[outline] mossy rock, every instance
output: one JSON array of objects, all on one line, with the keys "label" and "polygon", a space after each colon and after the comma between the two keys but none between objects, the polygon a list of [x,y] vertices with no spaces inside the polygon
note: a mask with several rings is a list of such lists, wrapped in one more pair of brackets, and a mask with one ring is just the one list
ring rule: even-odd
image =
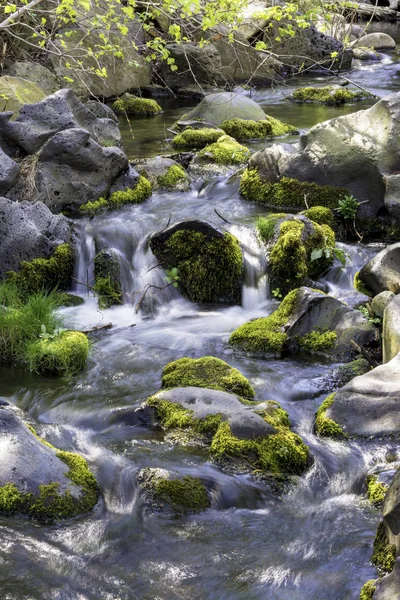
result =
[{"label": "mossy rock", "polygon": [[155,468],[144,468],[137,474],[141,495],[146,507],[152,511],[172,512],[178,515],[203,512],[211,506],[210,497],[207,489],[200,479],[189,475],[181,475],[176,472],[172,472],[165,469]]},{"label": "mossy rock", "polygon": [[302,103],[315,103],[329,105],[336,105],[363,100],[377,98],[374,95],[367,92],[357,91],[352,91],[346,88],[339,86],[328,86],[320,88],[310,87],[300,88],[294,91],[290,98],[293,102]]},{"label": "mossy rock", "polygon": [[369,297],[374,297],[374,292],[372,292],[362,280],[360,275],[360,271],[359,271],[355,274],[354,279],[354,288],[360,293]]},{"label": "mossy rock", "polygon": [[298,130],[294,127],[270,116],[266,116],[265,120],[257,121],[236,118],[222,122],[221,127],[225,132],[228,135],[234,138],[239,142],[243,141],[268,138],[281,136],[289,134],[299,134]]},{"label": "mossy rock", "polygon": [[363,586],[360,592],[359,600],[372,600],[374,593],[376,590],[377,584],[377,580],[368,580]]},{"label": "mossy rock", "polygon": [[240,246],[236,238],[228,233],[223,234],[207,223],[199,221],[184,221],[155,234],[150,237],[150,247],[160,264],[167,270],[176,268],[178,272],[177,284],[181,293],[193,302],[218,302],[232,304],[240,304],[242,281],[243,259]]},{"label": "mossy rock", "polygon": [[193,359],[185,357],[172,362],[164,367],[162,375],[162,388],[167,389],[175,387],[197,387],[221,390],[234,393],[247,398],[254,398],[254,391],[248,380],[238,370],[233,368],[225,362],[217,358],[211,356],[207,356],[197,359]]},{"label": "mossy rock", "polygon": [[19,111],[24,104],[32,104],[40,102],[46,97],[46,93],[36,84],[23,78],[6,75],[1,77],[0,78],[0,112],[12,111],[14,119],[18,117]]},{"label": "mossy rock", "polygon": [[200,162],[210,162],[225,166],[234,165],[240,165],[245,163],[250,157],[250,151],[247,147],[240,144],[233,138],[227,135],[223,135],[214,143],[208,145],[197,153],[193,164]]},{"label": "mossy rock", "polygon": [[185,121],[203,121],[219,127],[225,121],[235,119],[242,119],[256,121],[262,121],[266,119],[266,116],[260,105],[247,96],[233,92],[219,92],[212,94],[207,94],[200,103],[187,114],[185,116]]},{"label": "mossy rock", "polygon": [[268,266],[271,289],[278,289],[283,295],[324,273],[332,265],[334,258],[335,234],[327,224],[320,225],[301,215],[292,215],[272,214],[264,218],[260,217],[257,222],[257,231],[262,241],[266,243],[269,257]]},{"label": "mossy rock", "polygon": [[56,302],[59,307],[69,307],[78,306],[84,304],[85,300],[80,296],[68,293],[58,292],[57,291],[56,295]]},{"label": "mossy rock", "polygon": [[394,567],[396,559],[396,546],[390,543],[386,530],[383,520],[378,526],[377,532],[373,547],[373,554],[370,561],[383,573],[390,573]]},{"label": "mossy rock", "polygon": [[77,373],[82,370],[85,366],[89,351],[89,342],[86,335],[80,332],[74,331],[63,331],[58,335],[50,335],[33,343],[28,347],[27,356],[31,370],[44,375],[55,376]]},{"label": "mossy rock", "polygon": [[155,158],[143,161],[136,165],[140,174],[150,181],[153,191],[159,190],[172,191],[187,191],[190,187],[190,182],[189,177],[184,168],[175,161],[169,158],[161,157],[155,157]]},{"label": "mossy rock", "polygon": [[327,225],[332,228],[334,227],[335,223],[335,218],[333,213],[331,209],[327,207],[321,206],[313,206],[302,213],[312,221],[320,225]]},{"label": "mossy rock", "polygon": [[61,290],[65,290],[70,286],[74,268],[75,260],[75,254],[70,244],[66,243],[57,247],[52,256],[48,259],[42,258],[33,259],[31,262],[22,261],[18,272],[9,272],[7,275],[8,279],[16,283],[17,288],[27,294],[31,294],[43,291],[48,291],[56,289]]},{"label": "mossy rock", "polygon": [[99,489],[95,478],[89,469],[86,461],[78,454],[58,450],[37,436],[34,430],[26,426],[11,410],[2,409],[0,416],[0,428],[4,454],[0,467],[0,514],[8,516],[25,515],[43,521],[51,521],[69,518],[92,511],[99,497]]},{"label": "mossy rock", "polygon": [[108,308],[114,305],[118,305],[122,304],[121,275],[121,271],[119,261],[116,253],[110,250],[102,250],[94,257],[94,274],[95,280],[94,289],[97,295],[100,309]]},{"label": "mossy rock", "polygon": [[177,150],[198,149],[202,149],[208,145],[216,142],[225,132],[221,129],[204,127],[206,128],[196,129],[188,128],[174,137],[171,142],[172,146]]},{"label": "mossy rock", "polygon": [[126,92],[124,95],[113,103],[112,108],[115,113],[122,115],[126,114],[129,116],[137,115],[144,116],[151,116],[162,112],[162,108],[155,100],[142,98],[134,96]]},{"label": "mossy rock", "polygon": [[109,198],[100,198],[96,201],[88,202],[80,206],[80,211],[85,214],[92,215],[105,210],[116,210],[127,204],[136,204],[144,202],[147,198],[151,196],[152,190],[151,183],[146,178],[141,175],[138,182],[134,188],[113,192]]},{"label": "mossy rock", "polygon": [[368,475],[366,479],[367,493],[368,500],[376,507],[382,507],[389,487],[388,485],[378,480],[378,475],[372,474]]},{"label": "mossy rock", "polygon": [[307,203],[309,207],[320,206],[336,209],[340,200],[351,193],[345,188],[329,186],[321,186],[315,183],[305,182],[286,177],[282,177],[279,182],[272,183],[262,179],[257,169],[251,168],[247,168],[244,172],[240,182],[240,193],[245,199],[261,203],[273,208],[283,209],[304,208],[304,198],[307,197]]},{"label": "mossy rock", "polygon": [[336,393],[330,395],[323,401],[316,414],[315,425],[315,432],[324,437],[329,437],[338,439],[342,439],[347,437],[343,430],[343,428],[333,420],[326,415],[326,411],[331,407],[334,401]]}]

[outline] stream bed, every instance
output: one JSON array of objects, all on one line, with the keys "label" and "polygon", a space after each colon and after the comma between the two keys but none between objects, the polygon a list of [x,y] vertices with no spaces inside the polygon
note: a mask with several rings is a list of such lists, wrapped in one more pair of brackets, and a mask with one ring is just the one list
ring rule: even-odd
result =
[{"label": "stream bed", "polygon": [[[86,297],[83,305],[62,310],[69,325],[84,329],[111,322],[113,329],[95,334],[87,370],[73,378],[46,379],[15,368],[0,366],[0,397],[30,414],[39,433],[56,446],[83,454],[99,481],[103,496],[91,515],[55,525],[41,525],[31,521],[0,517],[0,600],[357,600],[362,585],[377,574],[369,562],[380,513],[365,500],[364,479],[371,467],[386,463],[386,455],[400,450],[389,442],[337,442],[319,438],[313,434],[314,413],[327,394],[320,394],[318,382],[334,365],[323,361],[290,359],[264,361],[235,354],[226,342],[234,329],[251,319],[267,315],[279,305],[271,296],[265,274],[265,258],[254,234],[255,217],[266,213],[265,208],[241,199],[238,190],[238,177],[217,177],[195,182],[189,192],[155,193],[145,203],[77,222],[79,260],[75,277],[82,282],[91,281],[91,265],[95,246],[114,249],[121,259],[125,305],[99,311],[94,297],[78,284],[76,292]],[[196,358],[207,355],[219,357],[240,370],[251,382],[257,400],[277,400],[289,414],[293,428],[309,446],[314,462],[288,494],[277,498],[249,476],[225,474],[195,447],[182,448],[164,442],[161,434],[130,424],[129,412],[161,388],[161,371],[167,363],[183,356]],[[149,234],[181,219],[200,218],[223,230],[231,231],[240,241],[245,255],[245,283],[241,306],[228,307],[200,306],[183,299],[173,287],[147,298],[142,312],[135,314],[132,290],[140,290],[148,283],[162,285],[165,276],[148,247]],[[170,468],[194,476],[208,472],[217,483],[221,499],[219,511],[212,508],[201,514],[181,517],[142,514],[134,475],[145,466]],[[172,151],[167,144],[168,128],[190,105],[186,103],[161,102],[166,112],[151,119],[132,119],[133,141],[128,127],[121,126],[127,156],[144,158]],[[332,117],[367,107],[367,102],[336,108],[288,103],[278,89],[258,89],[252,96],[268,114],[304,129]],[[335,264],[324,279],[328,292],[351,305],[360,300],[353,288],[353,275],[380,249],[377,245],[341,244],[349,256],[346,265]],[[380,96],[400,89],[400,68],[396,51],[378,63],[356,64],[349,78]],[[334,79],[308,76],[285,82],[284,93],[300,85],[330,83]],[[399,39],[396,26],[384,30]],[[249,145],[253,151],[263,146],[259,143]],[[214,209],[230,222],[223,222]]]}]

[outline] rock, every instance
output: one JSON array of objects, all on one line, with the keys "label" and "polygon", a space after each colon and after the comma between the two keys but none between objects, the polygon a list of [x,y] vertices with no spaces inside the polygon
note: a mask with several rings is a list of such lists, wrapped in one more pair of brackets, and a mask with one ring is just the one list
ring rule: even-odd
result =
[{"label": "rock", "polygon": [[121,172],[128,169],[128,161],[123,151],[115,147],[103,147],[93,140],[87,130],[75,128],[66,130],[56,134],[46,142],[41,151],[37,165],[35,183],[39,194],[43,201],[55,214],[67,210],[75,210],[82,205],[108,195],[112,184]]},{"label": "rock", "polygon": [[238,168],[242,165],[247,162],[250,157],[250,150],[245,146],[240,144],[233,138],[227,135],[223,135],[215,142],[208,145],[197,153],[190,164],[190,172],[194,173],[198,176],[206,177],[213,173],[228,173],[234,168]]},{"label": "rock", "polygon": [[261,15],[266,11],[267,4],[262,2],[253,1],[247,3],[242,9],[240,13],[241,20],[243,19],[238,28],[239,33],[247,40],[256,36],[262,34],[263,30],[267,24],[267,19]]},{"label": "rock", "polygon": [[400,351],[400,296],[396,296],[392,295],[392,300],[387,299],[390,292],[383,292],[374,298],[373,303],[377,297],[382,297],[382,294],[386,294],[387,305],[383,313],[383,329],[382,333],[383,343],[383,363],[386,363],[392,360]]},{"label": "rock", "polygon": [[320,192],[330,189],[331,193],[326,200],[322,199],[316,203],[336,208],[340,196],[333,197],[332,192],[352,193],[359,202],[369,201],[359,207],[357,216],[361,218],[375,217],[384,206],[386,191],[386,176],[397,174],[400,169],[400,92],[386,96],[369,109],[332,119],[313,127],[305,134],[301,135],[297,150],[281,144],[256,152],[250,160],[249,168],[258,172],[262,180],[256,187],[253,196],[262,195],[262,184],[279,182],[286,178],[303,182],[312,182],[324,187]]},{"label": "rock", "polygon": [[400,371],[400,355],[396,355],[391,361],[372,370],[364,375],[355,378],[336,393],[333,403],[326,413],[328,417],[340,426],[346,434],[357,436],[375,437],[397,435],[400,427],[400,387],[399,383]]},{"label": "rock", "polygon": [[322,88],[313,87],[297,88],[290,97],[291,101],[299,103],[313,103],[329,105],[336,105],[363,100],[374,97],[373,95],[366,92],[362,92],[358,90],[353,91],[338,85],[331,85],[333,86],[321,87]]},{"label": "rock", "polygon": [[107,105],[101,102],[94,100],[90,100],[85,103],[85,105],[96,118],[101,119],[111,119],[117,123],[118,123],[118,118],[111,108]]},{"label": "rock", "polygon": [[386,308],[390,302],[394,299],[395,295],[393,292],[385,291],[380,293],[374,297],[371,303],[371,310],[374,316],[382,319]]},{"label": "rock", "polygon": [[354,47],[353,50],[354,59],[360,60],[363,61],[378,61],[382,60],[382,59],[379,53],[371,48],[358,47]]},{"label": "rock", "polygon": [[0,116],[0,131],[5,142],[11,146],[22,148],[27,154],[35,154],[51,136],[64,130],[75,128],[81,128],[86,130],[97,143],[108,145],[120,145],[121,138],[117,123],[111,119],[98,119],[76,96],[71,90],[63,89],[35,104],[27,105],[20,110],[20,115],[15,121],[11,121],[8,112]]},{"label": "rock", "polygon": [[[97,200],[87,202],[81,205],[79,209],[81,213],[92,215],[105,210],[116,210],[127,204],[136,204],[144,202],[152,193],[152,188],[150,183],[146,178],[140,175],[129,165],[129,169],[120,174],[114,182],[110,190],[109,198],[101,197]],[[117,186],[125,185],[122,188],[120,187],[116,190]],[[128,183],[132,180],[132,186]]]},{"label": "rock", "polygon": [[122,97],[115,101],[112,106],[116,114],[132,116],[132,115],[149,116],[158,114],[162,112],[161,106],[153,99],[142,98],[126,93],[121,96]]},{"label": "rock", "polygon": [[23,78],[37,85],[44,93],[46,95],[52,94],[62,87],[57,76],[47,68],[38,63],[32,62],[14,62],[6,69],[5,74],[10,76]]},{"label": "rock", "polygon": [[202,512],[211,506],[211,497],[206,487],[200,479],[189,475],[182,475],[178,472],[159,468],[146,468],[139,471],[137,477],[140,488],[140,493],[141,499],[147,509],[151,512],[171,512],[177,514],[185,514]]},{"label": "rock", "polygon": [[9,75],[0,77],[0,112],[8,111],[13,113],[13,117],[16,118],[21,107],[26,104],[31,104],[39,102],[44,99],[46,95],[45,91],[40,88],[36,84],[21,77],[13,77]]},{"label": "rock", "polygon": [[373,595],[373,600],[398,600],[399,596],[400,582],[400,556],[396,562],[394,569],[391,573],[385,576],[377,582],[376,590]]},{"label": "rock", "polygon": [[207,223],[201,221],[191,220],[178,223],[152,235],[150,239],[150,248],[164,269],[176,268],[178,272],[178,287],[182,294],[194,302],[219,302],[231,304],[240,304],[241,296],[243,259],[241,248],[235,237],[228,233],[223,234]]},{"label": "rock", "polygon": [[94,287],[98,296],[99,308],[104,309],[112,306],[122,304],[121,277],[121,270],[118,256],[115,251],[109,250],[102,250],[94,257],[94,271],[95,283]]},{"label": "rock", "polygon": [[[295,32],[295,36],[279,36],[277,30],[271,32],[267,31],[264,36],[264,40],[271,52],[286,65],[316,70],[320,70],[324,67],[332,67],[332,53],[337,51],[337,57],[334,62],[335,64],[334,68],[344,70],[351,68],[352,55],[352,51],[345,50],[342,42],[330,36],[320,32],[313,26],[305,28],[300,28],[294,21],[292,24]],[[282,27],[282,22],[278,24]]]},{"label": "rock", "polygon": [[0,238],[2,242],[0,249],[0,279],[9,271],[17,271],[21,261],[30,261],[36,258],[49,258],[58,246],[68,241],[70,237],[70,225],[67,219],[62,215],[56,216],[41,202],[25,202],[15,203],[5,198],[0,198]]},{"label": "rock", "polygon": [[367,289],[371,291],[371,295],[374,296],[384,291],[390,291],[396,294],[400,292],[400,242],[388,246],[373,257],[358,273],[358,278]]},{"label": "rock", "polygon": [[136,165],[139,172],[149,180],[152,185],[153,191],[160,189],[164,190],[187,191],[190,187],[190,180],[185,170],[175,161],[171,159],[162,157],[158,157],[147,160]]},{"label": "rock", "polygon": [[20,169],[16,162],[9,157],[0,147],[0,194],[4,194],[8,192],[17,182],[19,177]]},{"label": "rock", "polygon": [[0,466],[0,513],[7,516],[22,513],[45,521],[69,518],[92,510],[98,499],[98,488],[95,478],[89,470],[86,461],[78,455],[70,452],[63,452],[41,441],[16,415],[12,410],[0,408],[0,435],[2,442],[2,460]]},{"label": "rock", "polygon": [[397,555],[400,555],[400,469],[398,469],[387,491],[382,511],[387,534],[390,544],[394,544],[396,547]]},{"label": "rock", "polygon": [[370,48],[375,49],[373,50],[395,49],[396,45],[395,41],[392,37],[385,33],[381,32],[374,32],[361,36],[353,45],[356,49],[357,47]]},{"label": "rock", "polygon": [[[124,52],[124,58],[115,58],[112,53],[105,53],[98,59],[91,58],[86,52],[89,48],[93,48],[104,45],[104,41],[99,38],[95,33],[89,33],[76,29],[72,29],[68,32],[62,31],[70,36],[63,35],[62,40],[65,44],[60,56],[51,53],[50,59],[57,75],[61,80],[65,77],[74,81],[67,81],[66,85],[71,88],[81,97],[86,99],[89,94],[102,98],[108,98],[120,95],[127,91],[131,91],[149,85],[151,81],[151,68],[148,62],[133,47],[134,38],[135,34],[123,38]],[[65,66],[66,61],[71,63],[71,56],[83,61],[83,68],[79,72],[79,77],[74,76],[73,71]],[[121,33],[109,33],[111,43],[121,44]],[[106,68],[107,77],[103,78],[96,75],[94,70]],[[60,47],[61,41],[56,40],[54,45]]]},{"label": "rock", "polygon": [[219,126],[225,121],[237,118],[256,121],[264,120],[266,116],[264,112],[258,104],[246,96],[227,92],[209,94],[203,99],[197,107],[196,107],[185,116],[185,121],[191,120],[204,121]]},{"label": "rock", "polygon": [[[212,43],[205,45],[201,48],[196,44],[185,42],[180,44],[172,43],[167,44],[166,48],[170,53],[171,58],[175,60],[176,71],[172,71],[166,61],[161,61],[161,77],[163,82],[169,87],[173,89],[182,88],[196,84],[196,86],[206,84],[214,86],[224,83],[221,74],[221,61],[219,53]],[[194,77],[191,69],[194,70],[195,77]]]}]

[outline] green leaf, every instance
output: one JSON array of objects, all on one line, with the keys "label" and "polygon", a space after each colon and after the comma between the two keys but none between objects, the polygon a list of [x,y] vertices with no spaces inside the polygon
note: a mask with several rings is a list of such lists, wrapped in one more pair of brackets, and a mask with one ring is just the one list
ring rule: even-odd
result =
[{"label": "green leaf", "polygon": [[310,259],[311,261],[312,262],[319,259],[323,256],[324,249],[322,248],[318,248],[320,249],[314,249],[311,253]]}]

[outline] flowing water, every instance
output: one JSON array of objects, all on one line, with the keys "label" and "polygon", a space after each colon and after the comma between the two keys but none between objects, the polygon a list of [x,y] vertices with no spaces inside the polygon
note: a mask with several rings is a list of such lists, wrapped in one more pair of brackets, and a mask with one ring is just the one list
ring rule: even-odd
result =
[{"label": "flowing water", "polygon": [[[289,359],[263,361],[235,355],[227,343],[230,333],[245,321],[269,314],[278,304],[271,298],[265,274],[265,258],[254,234],[254,220],[266,210],[239,197],[236,177],[217,177],[208,181],[197,181],[188,193],[155,193],[146,203],[78,222],[79,254],[76,291],[85,297],[84,305],[63,310],[68,324],[85,329],[112,321],[113,328],[95,335],[87,370],[78,376],[58,380],[41,378],[23,371],[0,366],[0,396],[27,412],[38,423],[38,432],[56,446],[80,452],[86,458],[97,477],[104,494],[91,516],[46,527],[27,520],[0,518],[0,600],[267,600],[356,600],[363,583],[377,574],[368,561],[380,513],[365,501],[363,483],[368,470],[385,464],[386,453],[400,450],[384,442],[340,442],[318,439],[313,432],[313,416],[324,396],[318,383],[333,366],[325,362]],[[309,447],[315,462],[288,495],[278,498],[249,477],[224,474],[198,448],[180,448],[164,443],[161,434],[135,425],[131,414],[147,397],[159,389],[163,365],[182,356],[199,357],[208,354],[224,359],[250,379],[259,400],[276,399],[289,413],[294,430],[301,435]],[[173,287],[146,297],[140,314],[134,313],[139,291],[147,284],[164,286],[164,276],[148,247],[148,235],[180,219],[201,218],[222,229],[230,231],[241,241],[245,259],[245,282],[241,307],[198,306],[183,299]],[[180,517],[142,514],[134,475],[144,466],[162,466],[215,481],[218,506],[199,515]],[[125,305],[101,311],[83,283],[92,282],[91,262],[96,251],[112,247],[120,258]],[[132,120],[136,138],[133,142],[127,129],[123,131],[126,150],[132,156],[150,156],[168,150],[166,129],[189,107],[165,105],[165,113],[152,119]],[[254,94],[267,113],[305,128],[325,119],[366,107],[361,104],[337,108],[287,104],[279,89],[261,89]],[[342,245],[349,256],[345,268],[336,263],[323,280],[327,291],[354,306],[361,298],[352,288],[353,274],[378,251],[378,246]],[[351,75],[356,82],[382,95],[400,88],[396,52],[377,65],[357,65]],[[285,93],[297,85],[315,82],[315,77],[288,82]],[[230,222],[222,221],[214,209]]]}]

